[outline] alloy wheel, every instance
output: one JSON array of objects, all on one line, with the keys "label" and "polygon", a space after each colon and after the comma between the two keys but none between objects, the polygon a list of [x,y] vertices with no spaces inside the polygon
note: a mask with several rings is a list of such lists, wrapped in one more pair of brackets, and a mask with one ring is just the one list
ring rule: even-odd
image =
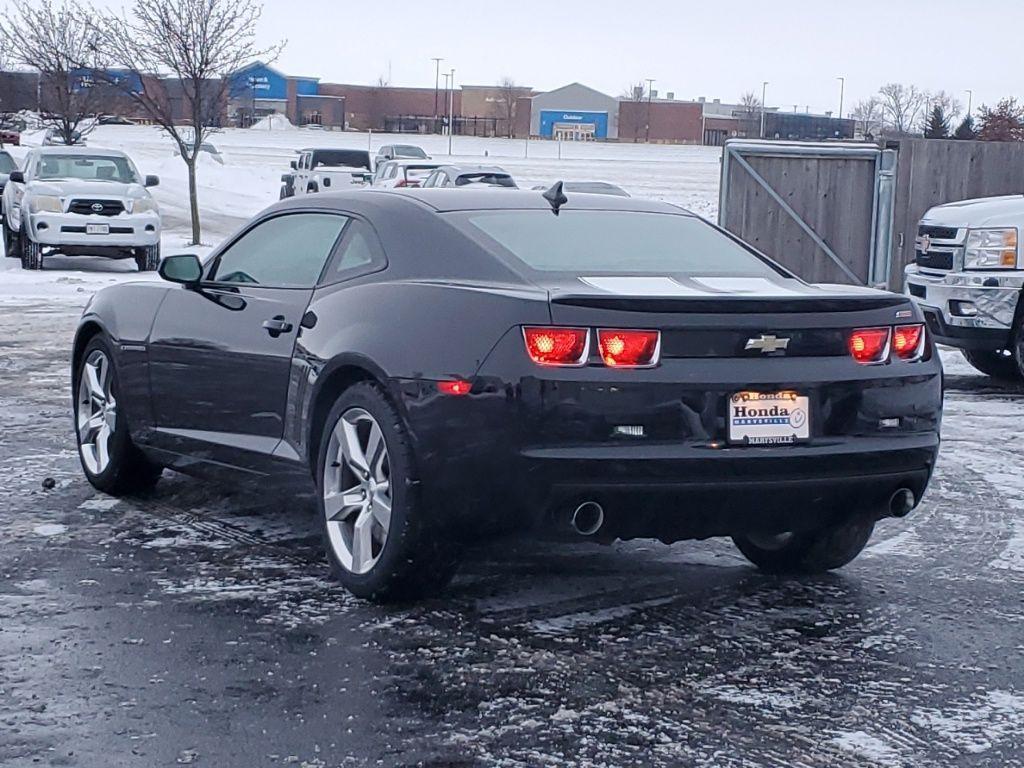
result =
[{"label": "alloy wheel", "polygon": [[351,408],[343,413],[334,428],[328,445],[322,486],[327,532],[335,557],[345,569],[356,574],[365,574],[375,565],[385,546],[391,522],[392,496],[390,465],[387,444],[379,424],[371,414],[362,408]]},{"label": "alloy wheel", "polygon": [[117,404],[112,392],[112,374],[110,360],[102,350],[94,350],[88,357],[83,366],[78,387],[77,410],[77,427],[79,447],[86,469],[95,476],[103,473],[110,464],[110,449],[111,439],[117,424]]}]

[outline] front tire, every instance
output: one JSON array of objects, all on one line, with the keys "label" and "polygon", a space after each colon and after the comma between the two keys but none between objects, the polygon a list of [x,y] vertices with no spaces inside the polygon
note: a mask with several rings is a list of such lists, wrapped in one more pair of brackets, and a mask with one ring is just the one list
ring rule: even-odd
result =
[{"label": "front tire", "polygon": [[135,249],[134,258],[138,268],[139,272],[148,272],[155,271],[159,268],[160,262],[160,244],[143,247]]},{"label": "front tire", "polygon": [[334,576],[354,595],[377,602],[408,600],[436,594],[445,587],[457,570],[456,550],[422,502],[415,481],[414,457],[408,434],[396,409],[377,385],[362,381],[345,390],[326,418],[317,466],[318,502],[327,556]]},{"label": "front tire", "polygon": [[966,360],[975,368],[982,373],[993,378],[1009,381],[1015,381],[1021,379],[1021,371],[1014,354],[1004,350],[971,350],[965,349],[961,351]]},{"label": "front tire", "polygon": [[865,515],[809,532],[773,534],[755,534],[733,537],[734,542],[744,556],[760,569],[770,573],[821,573],[842,567],[854,560],[862,551],[873,533],[874,521]]},{"label": "front tire", "polygon": [[82,468],[89,483],[102,492],[115,496],[152,488],[160,477],[162,469],[149,461],[132,442],[123,409],[119,403],[120,390],[110,347],[102,337],[96,336],[89,343],[83,353],[76,375],[74,409],[76,434]]},{"label": "front tire", "polygon": [[43,265],[42,245],[31,240],[31,239],[23,226],[19,237],[21,265],[23,270],[41,270]]}]

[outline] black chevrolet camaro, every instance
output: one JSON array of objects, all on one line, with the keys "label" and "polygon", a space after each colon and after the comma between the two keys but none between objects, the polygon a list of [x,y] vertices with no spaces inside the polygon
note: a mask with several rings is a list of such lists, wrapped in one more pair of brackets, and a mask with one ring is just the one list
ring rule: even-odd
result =
[{"label": "black chevrolet camaro", "polygon": [[164,259],[161,282],[122,284],[98,292],[85,311],[74,342],[75,420],[83,468],[91,484],[112,495],[147,489],[166,468],[288,491],[316,489],[328,558],[337,577],[356,595],[382,600],[431,594],[451,579],[462,546],[477,537],[549,526],[575,537],[683,539],[730,535],[748,559],[766,570],[814,572],[843,566],[864,548],[878,519],[910,513],[926,490],[938,451],[942,395],[941,363],[914,304],[902,296],[863,288],[809,285],[710,223],[666,203],[610,196],[519,191],[360,191],[287,200],[264,211],[202,263],[189,254]]}]

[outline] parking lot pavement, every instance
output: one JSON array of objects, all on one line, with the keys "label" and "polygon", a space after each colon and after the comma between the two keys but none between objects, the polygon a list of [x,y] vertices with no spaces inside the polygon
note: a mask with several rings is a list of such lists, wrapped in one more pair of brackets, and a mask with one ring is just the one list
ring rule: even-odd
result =
[{"label": "parking lot pavement", "polygon": [[591,545],[505,544],[475,551],[446,596],[424,604],[386,609],[358,602],[327,580],[309,504],[250,497],[169,474],[152,497],[118,501],[98,495],[81,478],[71,434],[67,357],[77,310],[28,304],[0,308],[0,668],[0,765],[103,766],[402,766],[687,765],[710,766],[1024,766],[1024,454],[1021,450],[1024,395],[957,369],[950,378],[941,465],[924,506],[906,520],[882,522],[864,556],[839,573],[807,579],[769,578],[748,567],[727,541]]}]

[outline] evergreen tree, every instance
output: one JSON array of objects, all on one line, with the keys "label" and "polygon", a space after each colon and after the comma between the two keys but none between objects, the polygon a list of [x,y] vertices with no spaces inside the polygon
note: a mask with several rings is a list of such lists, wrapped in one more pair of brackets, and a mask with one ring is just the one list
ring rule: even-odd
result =
[{"label": "evergreen tree", "polygon": [[973,140],[977,138],[977,134],[972,116],[967,114],[954,133],[953,138],[960,140]]},{"label": "evergreen tree", "polygon": [[925,138],[938,139],[948,138],[950,129],[949,122],[941,105],[936,105],[929,114],[925,127],[924,134]]}]

